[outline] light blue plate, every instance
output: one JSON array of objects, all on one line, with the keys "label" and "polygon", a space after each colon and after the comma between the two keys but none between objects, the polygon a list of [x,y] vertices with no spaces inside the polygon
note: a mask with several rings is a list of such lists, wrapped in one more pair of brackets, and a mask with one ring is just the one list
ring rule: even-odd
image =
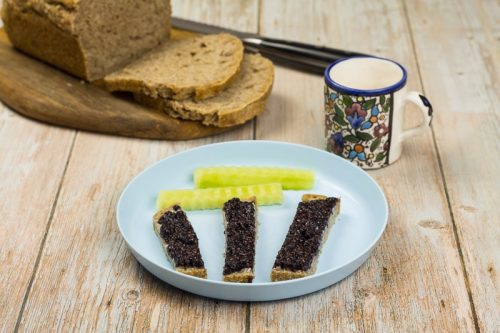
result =
[{"label": "light blue plate", "polygon": [[[301,145],[267,141],[238,141],[208,145],[185,151],[160,161],[144,170],[125,187],[117,206],[117,220],[120,232],[136,258],[148,271],[169,284],[196,294],[219,299],[243,301],[262,301],[282,299],[307,294],[329,286],[346,277],[354,271],[366,260],[384,232],[388,218],[388,205],[382,190],[366,172],[343,159],[321,150]],[[259,226],[256,256],[256,277],[253,284],[229,283],[222,281],[224,242],[224,229],[220,210],[199,211],[187,212],[199,239],[201,252],[208,272],[208,280],[188,276],[174,271],[165,256],[152,227],[152,217],[155,211],[155,202],[158,192],[163,189],[193,188],[193,170],[198,167],[214,165],[246,165],[306,168],[315,170],[317,179],[313,190],[307,191],[285,191],[283,205],[259,207]],[[341,213],[322,251],[316,274],[299,280],[270,283],[270,273],[277,253],[282,244],[303,193],[311,193],[342,197]]]}]

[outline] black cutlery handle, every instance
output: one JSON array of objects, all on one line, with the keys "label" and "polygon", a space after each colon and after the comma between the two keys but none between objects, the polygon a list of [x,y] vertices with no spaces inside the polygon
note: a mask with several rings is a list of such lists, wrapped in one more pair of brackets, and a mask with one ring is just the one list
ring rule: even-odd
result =
[{"label": "black cutlery handle", "polygon": [[277,63],[300,70],[322,75],[326,67],[331,63],[342,58],[358,56],[368,56],[365,54],[324,47],[320,47],[308,44],[269,38],[260,38],[258,39],[250,38],[243,40],[246,46],[251,50],[259,52]]}]

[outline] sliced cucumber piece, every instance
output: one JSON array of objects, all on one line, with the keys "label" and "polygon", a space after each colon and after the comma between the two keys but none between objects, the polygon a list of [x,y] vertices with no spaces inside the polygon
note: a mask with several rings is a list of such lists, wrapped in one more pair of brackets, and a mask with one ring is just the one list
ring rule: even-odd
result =
[{"label": "sliced cucumber piece", "polygon": [[262,184],[246,186],[222,187],[202,189],[184,190],[164,190],[160,192],[157,198],[157,208],[158,210],[170,207],[175,204],[179,204],[184,210],[197,210],[222,208],[223,204],[230,199],[237,197],[241,199],[247,199],[251,197],[256,197],[257,205],[271,205],[283,203],[283,196],[282,185],[278,183],[272,183],[268,184]]},{"label": "sliced cucumber piece", "polygon": [[214,187],[237,186],[271,183],[280,183],[285,190],[296,190],[311,189],[314,185],[314,180],[315,176],[313,170],[303,169],[273,167],[258,167],[236,166],[218,166],[216,167],[205,167],[196,169],[194,173],[194,180],[196,188],[209,188]]}]

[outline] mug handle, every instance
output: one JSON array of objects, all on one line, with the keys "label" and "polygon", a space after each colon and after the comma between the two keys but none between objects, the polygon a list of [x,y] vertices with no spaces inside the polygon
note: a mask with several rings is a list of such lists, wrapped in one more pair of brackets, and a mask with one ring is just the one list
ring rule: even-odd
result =
[{"label": "mug handle", "polygon": [[417,92],[413,91],[408,93],[404,100],[404,104],[411,103],[416,105],[421,111],[423,116],[423,120],[421,124],[415,127],[402,132],[401,137],[401,141],[408,139],[421,133],[425,130],[427,126],[430,126],[433,116],[433,109],[431,104],[427,98],[421,94]]}]

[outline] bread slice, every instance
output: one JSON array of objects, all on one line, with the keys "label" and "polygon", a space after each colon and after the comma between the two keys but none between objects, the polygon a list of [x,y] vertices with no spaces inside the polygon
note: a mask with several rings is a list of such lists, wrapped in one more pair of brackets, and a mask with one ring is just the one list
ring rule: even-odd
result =
[{"label": "bread slice", "polygon": [[200,121],[206,126],[228,127],[242,124],[258,115],[265,109],[265,105],[267,98],[271,91],[274,78],[274,67],[271,61],[259,55],[245,55],[240,73],[231,85],[214,97],[201,101],[190,99],[180,101],[161,98],[152,98],[143,94],[135,94],[135,99],[142,104],[159,109],[171,116],[177,118]]},{"label": "bread slice", "polygon": [[299,203],[296,214],[281,248],[276,258],[271,274],[271,279],[273,282],[300,278],[313,274],[316,270],[318,260],[321,253],[321,248],[328,238],[329,232],[334,223],[340,211],[340,199],[326,196],[311,194],[307,194],[302,197],[302,201]]},{"label": "bread slice", "polygon": [[223,218],[224,222],[226,239],[225,254],[225,263],[223,271],[223,280],[227,282],[232,282],[251,283],[254,278],[255,252],[258,225],[257,218],[257,207],[255,197],[245,200],[241,200],[238,198],[234,198],[226,202],[223,207]]},{"label": "bread slice", "polygon": [[145,1],[123,0],[3,0],[2,17],[9,39],[16,48],[81,78],[91,81],[99,79],[112,72],[117,70],[167,39],[169,35],[171,9],[169,0],[153,0]]},{"label": "bread slice", "polygon": [[186,215],[179,205],[175,205],[167,209],[162,210],[156,213],[153,218],[153,227],[155,232],[160,240],[165,253],[175,270],[181,273],[206,279],[207,274],[198,244],[198,239],[191,224],[188,220]]},{"label": "bread slice", "polygon": [[181,40],[175,40],[160,46],[141,58],[120,70],[105,77],[104,82],[105,87],[111,91],[124,91],[143,94],[154,98],[159,97],[180,100],[191,98],[201,100],[214,95],[231,83],[238,73],[242,62],[244,49],[241,41],[235,36],[224,34],[209,35]]}]

